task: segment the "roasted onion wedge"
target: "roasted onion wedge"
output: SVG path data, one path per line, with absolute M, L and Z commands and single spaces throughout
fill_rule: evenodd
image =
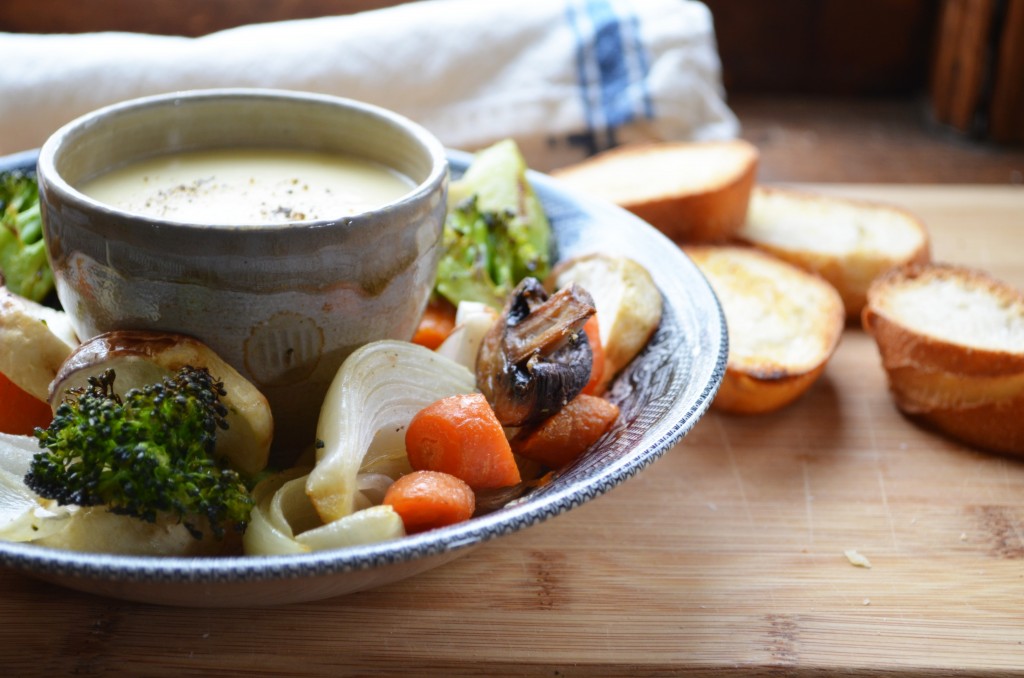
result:
M 248 555 L 271 555 L 309 552 L 377 542 L 404 536 L 405 532 L 401 517 L 389 506 L 374 505 L 364 497 L 365 507 L 335 521 L 325 524 L 320 519 L 305 490 L 309 469 L 293 468 L 263 480 L 254 490 L 255 505 L 250 524 L 243 537 L 244 552 Z M 367 474 L 362 474 L 357 481 L 359 495 L 376 483 L 376 479 L 363 480 Z
M 357 477 L 361 469 L 381 470 L 383 461 L 394 459 L 405 462 L 404 430 L 415 413 L 431 403 L 448 396 L 475 392 L 474 374 L 465 367 L 424 347 L 402 341 L 382 340 L 365 345 L 349 355 L 339 370 L 328 390 L 318 423 L 317 436 L 319 447 L 315 466 L 307 481 L 306 491 L 324 523 L 329 523 L 350 514 L 356 509 Z
M 436 350 L 437 353 L 449 358 L 471 370 L 475 368 L 476 359 L 481 345 L 486 335 L 498 317 L 498 311 L 483 303 L 462 301 L 459 305 L 457 310 L 454 329 Z

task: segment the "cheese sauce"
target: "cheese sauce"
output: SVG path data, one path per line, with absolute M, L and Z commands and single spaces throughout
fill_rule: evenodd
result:
M 98 201 L 137 215 L 190 223 L 227 225 L 238 224 L 266 224 L 340 218 L 382 206 L 399 198 L 414 188 L 413 182 L 403 175 L 384 166 L 352 156 L 318 152 L 275 149 L 238 148 L 170 154 L 160 156 L 114 170 L 79 187 L 84 194 Z

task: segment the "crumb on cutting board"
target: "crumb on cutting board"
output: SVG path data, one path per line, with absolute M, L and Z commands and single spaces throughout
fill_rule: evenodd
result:
M 852 549 L 843 551 L 845 556 L 851 565 L 864 568 L 870 569 L 872 566 L 867 557 Z

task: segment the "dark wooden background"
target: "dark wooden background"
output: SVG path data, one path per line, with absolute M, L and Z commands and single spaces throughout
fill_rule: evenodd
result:
M 714 15 L 728 101 L 741 120 L 744 135 L 762 150 L 761 180 L 773 181 L 934 182 L 1024 184 L 1024 0 L 711 0 L 704 0 Z M 0 3 L 0 31 L 45 33 L 116 30 L 196 36 L 241 24 L 347 13 L 400 4 L 395 0 L 5 0 Z

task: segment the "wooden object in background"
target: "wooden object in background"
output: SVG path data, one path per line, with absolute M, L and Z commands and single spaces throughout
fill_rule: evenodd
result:
M 990 137 L 997 141 L 1024 141 L 1024 0 L 1009 0 L 1003 24 L 1003 30 L 998 50 L 998 62 L 993 90 L 990 120 Z
M 726 88 L 730 92 L 867 96 L 917 94 L 926 87 L 929 50 L 934 30 L 937 5 L 929 0 L 777 0 L 704 0 L 713 15 Z
M 966 134 L 1003 143 L 1024 141 L 1024 0 L 944 0 L 939 20 L 932 71 L 931 100 L 936 120 Z
M 988 42 L 994 16 L 995 0 L 948 0 L 944 4 L 940 18 L 933 69 L 932 100 L 937 119 L 965 132 L 976 129 L 978 107 L 982 99 L 989 59 L 987 53 Z

